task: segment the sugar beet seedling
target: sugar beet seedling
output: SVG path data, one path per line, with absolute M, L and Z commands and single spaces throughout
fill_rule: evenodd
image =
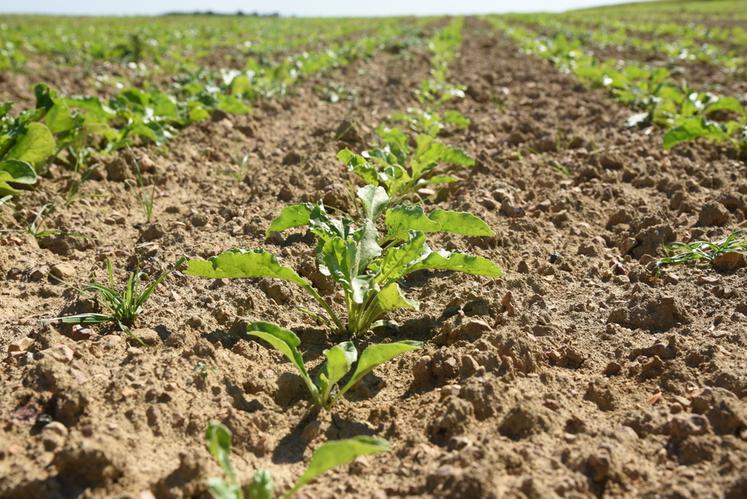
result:
M 326 360 L 316 380 L 312 380 L 306 368 L 299 348 L 300 340 L 292 331 L 268 322 L 255 322 L 247 327 L 248 334 L 266 341 L 283 354 L 294 364 L 307 387 L 315 404 L 324 409 L 329 409 L 367 374 L 380 365 L 403 353 L 420 348 L 422 342 L 412 341 L 402 341 L 369 345 L 360 355 L 352 342 L 344 341 L 323 352 Z M 342 387 L 338 387 L 338 383 L 350 372 L 353 364 L 357 364 L 354 372 Z
M 256 471 L 249 486 L 242 486 L 230 459 L 232 438 L 230 430 L 224 425 L 218 422 L 211 422 L 206 430 L 205 439 L 208 449 L 223 471 L 226 478 L 213 477 L 208 480 L 208 487 L 213 499 L 273 499 L 275 492 L 271 474 L 265 470 Z M 387 451 L 389 447 L 388 441 L 375 437 L 360 436 L 347 439 L 325 442 L 313 452 L 308 466 L 303 474 L 282 498 L 287 499 L 293 496 L 303 487 L 320 475 L 336 467 L 347 464 L 362 456 L 376 454 Z
M 363 212 L 357 223 L 350 219 L 336 219 L 329 216 L 322 203 L 295 204 L 285 207 L 268 229 L 268 234 L 296 227 L 307 227 L 317 238 L 316 261 L 319 271 L 341 287 L 345 299 L 347 318 L 346 326 L 333 308 L 306 278 L 300 276 L 292 268 L 282 265 L 275 256 L 262 250 L 230 250 L 208 259 L 193 259 L 188 262 L 186 275 L 209 278 L 276 278 L 298 285 L 316 300 L 339 331 L 357 335 L 379 324 L 384 315 L 398 309 L 419 309 L 418 303 L 405 297 L 398 283 L 407 275 L 420 270 L 456 271 L 481 276 L 500 277 L 503 271 L 492 262 L 482 257 L 463 253 L 431 249 L 426 242 L 426 233 L 449 233 L 467 236 L 490 236 L 494 233 L 482 220 L 469 213 L 436 209 L 427 214 L 420 206 L 401 205 L 390 207 L 388 195 L 383 187 L 368 185 L 359 189 L 357 193 Z M 386 232 L 382 237 L 376 225 L 382 218 Z

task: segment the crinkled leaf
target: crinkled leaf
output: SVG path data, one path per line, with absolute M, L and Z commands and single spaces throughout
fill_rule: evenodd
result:
M 383 452 L 389 449 L 388 442 L 380 438 L 365 436 L 358 436 L 353 438 L 326 442 L 316 449 L 312 455 L 310 462 L 304 473 L 285 497 L 288 498 L 295 494 L 299 489 L 330 469 L 347 464 L 359 457 Z
M 408 273 L 426 269 L 435 270 L 445 270 L 461 272 L 475 275 L 493 277 L 500 277 L 503 273 L 500 267 L 499 267 L 489 260 L 479 256 L 441 250 L 432 252 L 425 258 L 406 269 Z
M 246 105 L 243 101 L 232 95 L 228 95 L 219 93 L 217 96 L 217 101 L 216 108 L 227 113 L 238 114 L 245 114 L 251 111 L 250 107 Z
M 434 175 L 428 179 L 428 183 L 433 184 L 446 184 L 453 183 L 459 180 L 457 177 L 450 175 Z
M 370 220 L 366 220 L 363 227 L 360 230 L 356 258 L 357 256 L 356 269 L 361 270 L 366 268 L 371 260 L 381 255 L 382 249 L 378 243 L 378 233 L 375 223 Z
M 425 234 L 418 232 L 409 234 L 409 240 L 399 245 L 392 245 L 387 248 L 382 258 L 376 262 L 375 270 L 376 272 L 376 280 L 379 284 L 386 285 L 384 284 L 398 281 L 402 276 L 406 275 L 410 266 L 426 257 L 430 251 L 426 243 Z
M 733 112 L 740 116 L 744 115 L 744 110 L 739 100 L 733 97 L 718 97 L 715 101 L 707 105 L 703 111 L 704 116 L 712 112 L 719 111 L 728 111 Z
M 289 205 L 284 207 L 281 212 L 271 223 L 266 232 L 266 237 L 275 232 L 281 232 L 287 229 L 302 226 L 308 225 L 309 221 L 314 205 L 307 203 Z
M 229 250 L 208 259 L 192 259 L 187 262 L 186 274 L 191 276 L 211 278 L 275 278 L 288 281 L 304 287 L 310 287 L 310 282 L 296 273 L 292 268 L 281 265 L 275 256 L 262 250 L 249 251 L 241 250 Z
M 366 183 L 372 185 L 378 185 L 379 181 L 376 168 L 372 165 L 362 156 L 346 148 L 338 152 L 337 158 L 347 166 L 348 170 L 356 174 Z
M 208 426 L 205 437 L 206 444 L 211 454 L 225 473 L 230 477 L 235 477 L 235 472 L 230 460 L 231 446 L 231 433 L 225 425 L 215 421 L 211 421 Z
M 401 205 L 386 211 L 385 222 L 387 230 L 387 236 L 391 238 L 406 239 L 410 230 L 428 233 L 440 232 L 471 236 L 491 236 L 495 234 L 483 220 L 467 212 L 452 211 L 437 209 L 426 215 L 423 209 L 419 206 L 413 206 Z
M 670 149 L 680 143 L 700 138 L 704 138 L 715 141 L 725 140 L 728 136 L 720 129 L 716 123 L 709 122 L 699 117 L 691 117 L 684 120 L 677 126 L 667 131 L 663 138 L 663 144 L 665 149 Z
M 372 185 L 367 185 L 362 187 L 357 191 L 357 195 L 363 204 L 365 211 L 366 219 L 373 221 L 381 214 L 388 204 L 389 198 L 384 188 Z
M 37 174 L 31 165 L 25 161 L 13 160 L 0 161 L 0 193 L 7 194 L 13 194 L 17 192 L 11 184 L 15 184 L 32 185 L 36 183 L 37 179 Z
M 44 122 L 53 134 L 59 134 L 70 130 L 76 127 L 80 121 L 75 118 L 64 100 L 59 99 L 55 99 L 53 104 L 47 112 L 44 118 Z
M 28 162 L 35 167 L 46 160 L 56 152 L 56 143 L 53 134 L 46 125 L 36 122 L 28 124 L 25 132 L 16 141 L 14 145 L 7 155 L 7 159 L 14 159 Z

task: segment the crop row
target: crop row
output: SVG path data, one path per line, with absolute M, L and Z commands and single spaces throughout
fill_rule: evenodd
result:
M 300 229 L 314 237 L 316 245 L 314 261 L 317 273 L 334 286 L 335 292 L 325 290 L 262 248 L 228 250 L 207 258 L 187 259 L 185 275 L 206 279 L 277 279 L 299 287 L 310 298 L 303 308 L 311 320 L 347 338 L 323 351 L 324 363 L 313 370 L 303 357 L 301 340 L 294 331 L 271 322 L 257 321 L 247 325 L 247 336 L 270 345 L 289 360 L 308 389 L 310 400 L 322 410 L 333 410 L 347 392 L 375 368 L 397 356 L 421 347 L 421 342 L 405 340 L 368 344 L 359 351 L 362 335 L 376 329 L 381 335 L 400 329 L 390 316 L 400 310 L 418 311 L 419 302 L 407 297 L 401 284 L 408 275 L 421 271 L 449 271 L 496 278 L 502 275 L 501 267 L 481 256 L 429 247 L 428 236 L 436 233 L 470 237 L 493 236 L 492 229 L 472 213 L 435 208 L 431 205 L 447 193 L 449 184 L 459 181 L 456 171 L 474 166 L 475 162 L 466 152 L 441 140 L 444 132 L 469 126 L 469 118 L 447 107 L 451 101 L 464 96 L 464 87 L 449 80 L 449 65 L 460 51 L 463 19 L 456 18 L 429 38 L 430 73 L 414 91 L 419 105 L 395 112 L 375 129 L 375 140 L 366 150 L 341 149 L 337 156 L 356 180 L 356 208 L 331 210 L 321 201 L 285 205 L 265 230 L 268 239 Z M 68 324 L 91 324 L 111 322 L 130 335 L 142 307 L 163 280 L 184 263 L 184 258 L 142 287 L 143 274 L 137 270 L 130 273 L 123 290 L 116 287 L 110 264 L 108 284 L 92 283 L 84 288 L 96 295 L 107 309 L 102 313 L 87 313 L 48 320 Z M 211 421 L 205 435 L 206 443 L 224 474 L 207 482 L 214 498 L 273 498 L 272 476 L 260 469 L 246 485 L 231 464 L 231 433 L 225 425 Z M 284 496 L 289 497 L 322 472 L 363 455 L 383 452 L 390 445 L 382 439 L 362 436 L 324 443 L 313 452 L 307 470 Z M 232 86 L 242 85 L 241 74 L 231 79 Z
M 50 160 L 59 156 L 77 171 L 88 169 L 88 159 L 95 151 L 107 154 L 134 145 L 145 143 L 164 144 L 179 128 L 207 119 L 214 110 L 229 113 L 248 113 L 252 101 L 284 94 L 300 80 L 357 59 L 370 57 L 384 46 L 399 43 L 412 27 L 404 23 L 385 23 L 372 35 L 329 46 L 320 51 L 289 56 L 279 62 L 262 64 L 250 59 L 245 70 L 225 71 L 219 79 L 202 73 L 181 81 L 173 91 L 167 92 L 158 89 L 146 90 L 128 88 L 106 101 L 94 96 L 77 97 L 61 96 L 42 83 L 35 87 L 36 107 L 11 116 L 11 103 L 0 105 L 0 200 L 5 201 L 17 194 L 19 186 L 30 186 L 36 183 L 39 173 Z
M 586 85 L 608 89 L 611 95 L 636 111 L 625 123 L 630 127 L 653 125 L 664 127 L 663 146 L 668 149 L 684 142 L 700 139 L 729 145 L 743 157 L 747 154 L 747 114 L 737 97 L 720 96 L 690 88 L 687 83 L 675 80 L 665 68 L 636 63 L 627 63 L 614 59 L 600 60 L 587 50 L 582 39 L 561 34 L 551 37 L 542 36 L 523 27 L 512 26 L 502 18 L 492 16 L 489 20 L 498 29 L 506 33 L 526 52 L 550 60 L 559 70 L 573 74 Z
M 747 20 L 747 7 L 742 0 L 712 0 L 703 2 L 674 0 L 667 0 L 654 2 L 640 2 L 608 6 L 594 9 L 593 11 L 579 10 L 573 14 L 581 16 L 597 14 L 617 18 L 626 18 L 635 20 L 643 18 L 654 21 L 669 20 L 675 19 L 679 21 L 691 20 L 695 19 L 701 22 L 705 19 L 717 20 Z
M 560 19 L 578 24 L 590 30 L 603 29 L 614 31 L 621 29 L 632 32 L 638 35 L 647 35 L 653 38 L 668 37 L 674 40 L 685 40 L 692 42 L 723 44 L 731 46 L 740 46 L 747 45 L 747 30 L 739 26 L 712 26 L 695 22 L 674 22 L 665 18 L 658 21 L 637 19 L 627 19 L 615 17 L 607 18 L 600 18 L 577 12 L 560 15 Z
M 533 16 L 515 16 L 511 19 L 520 19 L 531 28 L 536 26 L 546 32 L 562 33 L 567 37 L 580 39 L 587 43 L 601 47 L 624 48 L 634 49 L 643 53 L 660 55 L 672 60 L 701 61 L 733 71 L 744 67 L 746 61 L 744 55 L 716 44 L 703 42 L 704 34 L 711 34 L 705 27 L 692 25 L 675 25 L 677 30 L 664 30 L 665 25 L 643 25 L 639 23 L 626 23 L 618 21 L 607 21 L 590 23 L 573 21 L 566 17 L 531 15 Z M 732 43 L 737 43 L 742 40 L 735 34 Z M 747 44 L 747 32 L 743 32 L 744 40 Z
M 161 17 L 146 22 L 141 18 L 70 18 L 35 16 L 7 16 L 0 25 L 0 69 L 20 69 L 31 59 L 43 60 L 46 67 L 52 62 L 69 66 L 89 66 L 95 62 L 147 64 L 151 68 L 171 72 L 183 67 L 194 67 L 212 54 L 226 52 L 238 58 L 263 58 L 275 51 L 292 50 L 351 34 L 374 29 L 393 20 L 325 19 L 310 19 L 242 17 L 191 17 L 188 26 L 181 17 Z

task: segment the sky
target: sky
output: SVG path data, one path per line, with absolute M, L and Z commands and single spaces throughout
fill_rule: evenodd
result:
M 210 9 L 217 12 L 235 12 L 239 10 L 246 12 L 278 12 L 282 15 L 313 16 L 352 16 L 466 14 L 513 12 L 558 11 L 620 2 L 613 0 L 429 0 L 331 0 L 320 1 L 288 0 L 259 1 L 253 0 L 128 0 L 124 2 L 100 0 L 0 0 L 0 13 L 70 14 L 85 15 L 119 15 L 158 14 L 168 11 L 189 11 Z

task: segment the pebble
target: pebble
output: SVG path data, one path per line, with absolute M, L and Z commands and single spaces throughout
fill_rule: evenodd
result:
M 63 281 L 67 280 L 71 278 L 75 275 L 75 269 L 73 265 L 67 262 L 64 262 L 53 265 L 50 270 L 50 275 L 54 277 L 58 280 Z

